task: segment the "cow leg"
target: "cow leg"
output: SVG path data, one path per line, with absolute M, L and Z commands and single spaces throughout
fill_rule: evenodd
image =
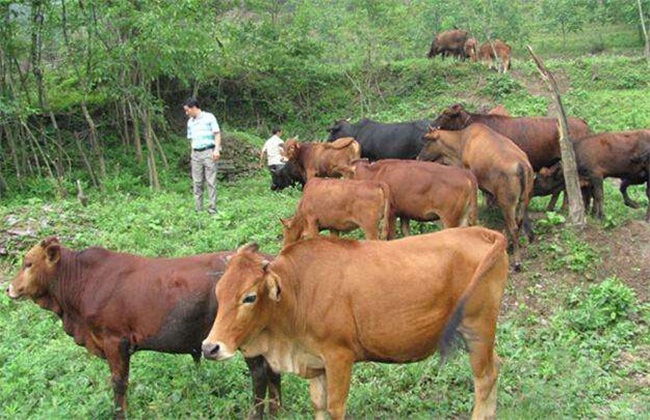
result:
M 627 188 L 631 185 L 633 185 L 633 184 L 629 179 L 623 178 L 621 181 L 620 188 L 619 188 L 624 200 L 624 204 L 629 207 L 636 209 L 640 207 L 639 203 L 638 203 L 630 198 L 627 192 Z
M 267 369 L 267 374 L 268 396 L 270 400 L 269 405 L 269 409 L 271 416 L 277 416 L 281 408 L 281 374 L 274 372 L 265 360 L 265 364 Z
M 128 386 L 128 381 L 130 361 L 129 342 L 124 338 L 119 340 L 111 340 L 104 344 L 104 351 L 111 373 L 111 381 L 114 394 L 114 405 L 115 409 L 114 414 L 114 419 L 124 419 L 126 415 L 127 404 L 126 401 L 126 394 Z
M 513 268 L 518 272 L 521 268 L 519 237 L 519 225 L 516 216 L 516 212 L 515 205 L 510 203 L 505 203 L 499 200 L 499 206 L 501 207 L 503 214 L 505 223 L 506 231 L 512 244 L 513 254 Z
M 403 237 L 411 236 L 410 235 L 410 219 L 405 217 L 400 217 L 401 229 Z
M 397 217 L 394 211 L 392 209 L 388 211 L 390 212 L 386 218 L 384 223 L 388 223 L 388 232 L 387 239 L 390 240 L 395 238 L 396 234 L 396 223 Z
M 650 160 L 649 160 L 646 166 L 647 166 L 647 170 L 648 178 L 646 181 L 646 194 L 648 201 L 647 209 L 646 212 L 646 216 L 645 220 L 650 223 Z
M 349 350 L 342 350 L 325 355 L 325 365 L 327 380 L 327 410 L 332 420 L 341 420 L 345 418 L 347 398 L 349 392 L 354 356 Z
M 363 231 L 366 239 L 369 240 L 375 240 L 379 239 L 379 228 L 378 223 L 374 222 L 376 223 L 364 223 L 360 225 L 361 230 Z
M 604 196 L 603 183 L 603 179 L 596 176 L 591 177 L 591 181 L 593 188 L 593 194 L 594 204 L 593 210 L 594 214 L 597 218 L 602 219 L 604 215 L 603 214 Z
M 329 229 L 330 233 L 330 237 L 338 238 L 340 233 L 338 230 L 333 229 Z
M 324 373 L 310 380 L 310 396 L 315 413 L 315 419 L 319 420 L 322 419 L 327 419 L 327 377 Z
M 559 196 L 560 192 L 553 192 L 546 208 L 546 211 L 555 211 L 556 205 L 559 198 Z M 564 199 L 562 205 L 564 209 Z
M 497 395 L 497 381 L 499 370 L 499 359 L 493 347 L 493 341 L 488 344 L 480 340 L 469 340 L 470 362 L 473 370 L 474 378 L 474 387 L 475 399 L 474 408 L 472 414 L 472 419 L 496 419 Z
M 253 414 L 249 417 L 252 419 L 263 419 L 264 405 L 266 397 L 267 385 L 267 373 L 268 365 L 263 356 L 258 356 L 253 358 L 245 358 L 245 361 L 249 369 L 252 379 L 254 396 L 254 401 Z

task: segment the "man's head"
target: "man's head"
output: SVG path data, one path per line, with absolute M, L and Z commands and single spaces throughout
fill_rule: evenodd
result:
M 190 98 L 185 102 L 183 107 L 186 115 L 189 117 L 194 118 L 198 116 L 200 114 L 201 110 L 199 101 L 195 98 Z
M 272 130 L 272 134 L 274 135 L 281 136 L 282 134 L 282 130 L 281 128 L 276 126 Z

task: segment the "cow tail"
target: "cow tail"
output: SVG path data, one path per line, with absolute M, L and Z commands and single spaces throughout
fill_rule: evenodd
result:
M 479 263 L 466 289 L 459 299 L 445 327 L 438 343 L 438 347 L 441 357 L 440 369 L 442 369 L 448 356 L 458 347 L 464 347 L 465 340 L 459 329 L 463 319 L 465 306 L 470 298 L 485 276 L 495 265 L 498 260 L 500 255 L 504 255 L 506 259 L 506 267 L 508 266 L 506 249 L 507 243 L 505 238 L 501 233 L 485 230 L 482 237 L 487 241 L 492 243 L 492 246 Z
M 388 186 L 385 182 L 379 182 L 381 188 L 384 201 L 383 217 L 381 234 L 380 239 L 386 240 L 388 237 L 390 225 L 389 221 L 391 208 L 391 201 L 390 190 Z

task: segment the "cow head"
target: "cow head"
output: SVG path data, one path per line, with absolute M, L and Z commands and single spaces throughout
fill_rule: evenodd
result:
M 348 119 L 344 119 L 333 122 L 335 123 L 331 126 L 326 129 L 331 133 L 327 140 L 329 143 L 337 139 L 344 137 L 355 137 L 355 131 L 353 126 Z
M 238 249 L 228 263 L 227 268 L 216 287 L 216 297 L 219 304 L 217 316 L 209 334 L 202 344 L 203 353 L 206 358 L 220 360 L 225 360 L 233 356 L 238 348 L 247 356 L 256 356 L 255 349 L 248 353 L 246 345 L 253 340 L 263 331 L 269 320 L 269 315 L 273 305 L 280 301 L 279 277 L 271 271 L 269 262 L 260 255 L 256 244 L 247 244 Z
M 58 263 L 61 257 L 61 247 L 57 238 L 51 237 L 45 239 L 39 244 L 30 249 L 24 257 L 23 265 L 20 271 L 11 283 L 7 291 L 8 296 L 13 299 L 17 299 L 23 297 L 27 297 L 36 301 L 48 292 L 49 284 L 52 279 L 56 277 Z
M 428 132 L 421 137 L 426 142 L 416 160 L 425 161 L 437 162 L 441 164 L 456 166 L 463 166 L 458 156 L 458 151 L 453 143 L 449 138 L 450 132 L 448 131 L 438 129 L 430 126 Z
M 298 142 L 296 138 L 289 138 L 284 144 L 283 153 L 288 161 L 296 161 L 300 147 L 300 143 Z
M 446 130 L 460 130 L 466 128 L 471 122 L 471 115 L 459 104 L 455 104 L 443 111 L 436 119 L 433 123 L 434 127 Z
M 541 196 L 548 195 L 554 192 L 555 190 L 564 188 L 564 179 L 562 167 L 562 162 L 558 160 L 558 162 L 549 167 L 544 167 L 539 170 L 535 177 L 533 191 L 533 196 Z

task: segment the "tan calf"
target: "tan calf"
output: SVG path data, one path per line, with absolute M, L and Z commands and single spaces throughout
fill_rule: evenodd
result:
M 332 179 L 312 178 L 306 185 L 295 216 L 289 219 L 282 219 L 285 246 L 305 237 L 316 237 L 320 230 L 329 229 L 332 235 L 338 236 L 339 232 L 345 232 L 360 228 L 364 233 L 367 239 L 386 239 L 388 232 L 388 219 L 390 207 L 390 195 L 388 186 L 383 182 L 364 180 Z M 381 236 L 379 230 L 379 225 L 383 221 Z

